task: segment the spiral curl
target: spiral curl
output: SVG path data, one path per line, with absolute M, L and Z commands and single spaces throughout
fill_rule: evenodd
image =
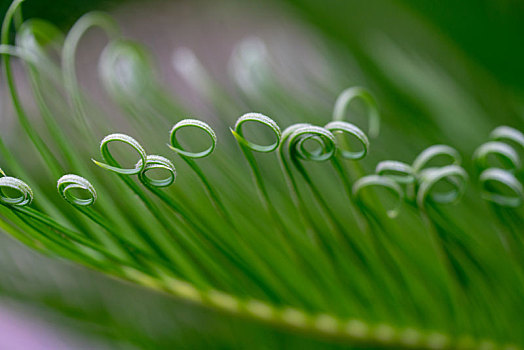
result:
M 364 158 L 366 155 L 370 146 L 369 140 L 366 134 L 359 128 L 353 124 L 341 121 L 334 121 L 325 125 L 325 129 L 329 130 L 331 133 L 335 134 L 339 133 L 348 134 L 354 137 L 359 141 L 362 146 L 362 151 L 352 151 L 344 150 L 340 147 L 337 147 L 339 151 L 341 156 L 346 159 L 357 160 Z
M 336 148 L 336 143 L 335 136 L 328 130 L 319 126 L 307 125 L 303 125 L 293 130 L 288 139 L 288 148 L 291 156 L 301 158 L 299 159 L 314 161 L 324 161 L 329 159 L 334 155 Z M 319 147 L 313 151 L 309 151 L 305 146 L 306 141 L 313 140 L 318 143 Z
M 427 148 L 418 155 L 412 164 L 413 169 L 414 173 L 418 173 L 422 171 L 430 161 L 439 156 L 445 156 L 450 157 L 452 161 L 450 165 L 460 165 L 462 160 L 460 155 L 457 150 L 447 145 L 434 145 Z
M 68 202 L 73 205 L 80 206 L 90 206 L 94 204 L 97 198 L 97 193 L 95 189 L 89 181 L 82 177 L 77 175 L 72 174 L 68 174 L 61 177 L 57 182 L 57 189 L 61 196 Z M 88 194 L 89 194 L 89 198 L 80 198 L 72 193 L 73 189 L 78 189 Z
M 499 126 L 490 133 L 489 138 L 494 141 L 511 141 L 520 145 L 524 150 L 524 133 L 514 128 L 507 126 Z
M 468 178 L 466 171 L 461 167 L 457 165 L 448 165 L 438 168 L 430 168 L 426 169 L 420 173 L 418 178 L 420 185 L 417 192 L 417 204 L 422 208 L 428 198 L 437 203 L 443 204 L 452 203 L 458 200 L 464 193 L 466 189 L 466 185 Z M 455 187 L 451 190 L 443 192 L 434 192 L 433 190 L 435 185 L 441 181 L 446 181 Z
M 194 119 L 185 119 L 180 121 L 174 125 L 170 132 L 170 143 L 169 147 L 174 151 L 183 156 L 190 158 L 202 158 L 207 156 L 211 154 L 214 150 L 216 146 L 217 141 L 217 137 L 213 129 L 206 123 L 202 121 Z M 186 151 L 177 140 L 177 134 L 183 127 L 194 127 L 204 131 L 210 138 L 211 144 L 206 150 L 199 152 L 194 152 Z
M 8 176 L 0 177 L 0 202 L 9 205 L 20 207 L 27 206 L 31 204 L 33 200 L 34 196 L 32 189 L 23 181 L 19 179 L 12 177 Z M 15 191 L 19 193 L 19 196 L 14 197 L 6 195 L 4 190 L 8 188 Z
M 93 159 L 93 162 L 97 165 L 103 168 L 114 172 L 119 174 L 126 175 L 134 175 L 138 174 L 143 171 L 146 161 L 147 154 L 144 148 L 140 144 L 140 143 L 133 138 L 127 135 L 119 133 L 114 133 L 116 134 L 111 134 L 103 138 L 100 145 L 100 150 L 103 158 L 108 164 L 97 161 Z M 139 155 L 141 162 L 142 160 L 141 167 L 137 168 L 136 166 L 128 169 L 120 167 L 117 161 L 112 156 L 108 146 L 112 142 L 122 142 L 132 147 Z
M 355 183 L 353 187 L 353 195 L 358 201 L 358 195 L 361 189 L 371 185 L 384 187 L 397 193 L 400 203 L 405 198 L 415 201 L 420 208 L 423 208 L 428 197 L 436 203 L 444 204 L 453 202 L 459 199 L 465 191 L 466 184 L 468 177 L 464 169 L 457 164 L 461 164 L 461 158 L 458 152 L 453 148 L 446 145 L 434 145 L 424 150 L 417 156 L 412 165 L 403 162 L 391 160 L 383 161 L 377 164 L 374 175 L 364 176 Z M 426 167 L 430 161 L 439 156 L 446 156 L 452 159 L 452 164 L 439 167 Z M 453 189 L 443 192 L 434 192 L 434 186 L 441 181 L 446 181 L 452 185 Z M 402 205 L 398 204 L 394 209 L 388 211 L 388 216 L 395 217 L 399 211 Z
M 268 153 L 273 151 L 277 149 L 280 143 L 282 135 L 280 128 L 274 120 L 262 114 L 258 113 L 246 113 L 239 118 L 235 124 L 234 129 L 231 131 L 239 143 L 245 147 L 251 150 L 264 153 Z M 242 128 L 244 124 L 249 121 L 259 123 L 268 127 L 274 134 L 276 138 L 275 142 L 269 145 L 259 145 L 251 142 L 244 138 Z
M 176 179 L 176 169 L 172 162 L 166 158 L 162 156 L 154 155 L 148 155 L 146 158 L 145 165 L 141 158 L 136 165 L 136 169 L 142 169 L 138 174 L 139 180 L 145 185 L 149 187 L 167 187 L 174 183 Z M 153 170 L 166 170 L 169 172 L 169 176 L 165 178 L 161 179 L 154 179 L 148 176 L 147 173 Z
M 35 66 L 46 67 L 38 71 L 45 74 L 49 77 L 56 80 L 61 74 L 49 55 L 47 54 L 46 49 L 50 47 L 58 54 L 61 50 L 64 39 L 63 33 L 55 26 L 51 23 L 40 19 L 30 19 L 22 23 L 16 34 L 16 41 L 17 47 L 21 49 L 25 54 L 22 58 L 29 62 Z
M 129 40 L 117 39 L 109 43 L 102 52 L 99 63 L 99 74 L 102 82 L 105 88 L 110 94 L 118 99 L 124 96 L 131 97 L 135 97 L 139 96 L 145 92 L 151 87 L 154 79 L 154 70 L 153 65 L 147 51 L 139 44 Z
M 523 187 L 521 183 L 514 174 L 518 172 L 522 167 L 522 163 L 518 153 L 513 146 L 524 149 L 524 134 L 520 131 L 514 128 L 507 126 L 499 126 L 492 131 L 489 136 L 491 141 L 485 143 L 476 150 L 473 157 L 475 164 L 480 172 L 479 179 L 479 183 L 482 193 L 482 198 L 500 206 L 514 208 L 519 207 L 522 203 L 524 194 Z M 490 166 L 488 158 L 489 155 L 497 155 L 507 166 L 504 168 Z M 504 187 L 507 193 L 502 193 Z M 492 185 L 498 184 L 497 188 Z
M 385 176 L 391 179 L 400 184 L 412 184 L 415 180 L 415 176 L 414 171 L 412 166 L 403 162 L 391 160 L 387 160 L 378 163 L 375 169 L 375 173 L 379 175 Z
M 338 97 L 335 103 L 333 114 L 333 121 L 342 121 L 349 105 L 355 98 L 361 98 L 366 103 L 369 110 L 369 133 L 372 138 L 378 137 L 380 126 L 380 117 L 376 101 L 369 91 L 361 87 L 352 87 L 343 91 Z
M 108 36 L 110 40 L 119 36 L 120 31 L 118 26 L 111 16 L 101 12 L 91 12 L 85 14 L 76 21 L 69 31 L 64 41 L 61 55 L 62 69 L 62 73 L 64 81 L 65 90 L 72 102 L 75 112 L 75 117 L 82 127 L 89 131 L 88 121 L 83 103 L 80 97 L 80 88 L 78 83 L 78 79 L 76 71 L 76 65 L 77 49 L 80 41 L 86 32 L 91 28 L 97 27 L 103 30 Z
M 522 185 L 513 174 L 505 170 L 497 168 L 489 168 L 482 172 L 479 177 L 479 181 L 482 192 L 482 197 L 487 200 L 502 206 L 515 208 L 520 206 L 522 203 L 524 195 L 524 190 Z M 494 182 L 502 185 L 507 189 L 511 191 L 513 195 L 497 193 L 489 184 Z
M 307 127 L 312 125 L 311 124 L 305 123 L 299 123 L 288 126 L 282 133 L 281 141 L 278 147 L 279 152 L 282 156 L 286 147 L 283 147 L 289 143 L 287 142 L 292 134 L 297 130 L 303 127 Z
M 399 214 L 404 198 L 404 193 L 402 189 L 398 183 L 390 177 L 374 174 L 362 177 L 355 182 L 352 188 L 352 194 L 356 202 L 362 206 L 363 205 L 361 192 L 364 188 L 372 186 L 377 186 L 384 187 L 394 193 L 397 197 L 397 201 L 395 206 L 391 209 L 387 210 L 387 215 L 391 218 L 395 218 Z
M 483 144 L 476 150 L 473 156 L 476 166 L 480 169 L 486 169 L 491 167 L 489 164 L 489 155 L 496 155 L 505 161 L 509 166 L 508 170 L 517 170 L 521 168 L 521 162 L 519 157 L 516 151 L 510 146 L 505 143 L 497 141 L 491 141 Z

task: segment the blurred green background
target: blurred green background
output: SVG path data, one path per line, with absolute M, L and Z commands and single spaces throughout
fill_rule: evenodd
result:
M 356 1 L 345 1 L 285 0 L 302 16 L 333 38 L 347 45 L 351 45 L 364 27 L 377 20 L 392 30 L 408 27 L 397 16 L 403 12 L 413 15 L 443 35 L 458 48 L 496 77 L 502 83 L 520 91 L 524 90 L 524 47 L 523 43 L 524 27 L 524 2 L 516 0 L 488 1 L 459 1 L 445 0 L 441 1 L 423 0 L 373 0 L 364 2 Z M 51 2 L 44 0 L 27 0 L 24 6 L 24 13 L 27 18 L 35 17 L 47 19 L 64 28 L 70 26 L 79 16 L 91 10 L 112 10 L 121 3 L 141 0 L 55 0 Z M 10 0 L 2 0 L 0 8 L 2 15 L 10 4 Z M 411 32 L 413 37 L 417 33 Z

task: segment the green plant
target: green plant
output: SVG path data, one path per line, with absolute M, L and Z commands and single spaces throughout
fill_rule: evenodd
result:
M 446 205 L 461 200 L 469 182 L 458 151 L 447 145 L 430 146 L 410 164 L 396 161 L 381 161 L 371 176 L 360 162 L 374 144 L 358 126 L 345 121 L 347 105 L 360 98 L 368 107 L 370 137 L 379 136 L 378 104 L 367 90 L 353 87 L 342 92 L 335 104 L 333 121 L 315 116 L 308 106 L 289 102 L 293 123 L 281 132 L 278 122 L 260 113 L 246 113 L 234 121 L 235 103 L 221 97 L 221 90 L 212 83 L 204 84 L 225 125 L 232 125 L 232 136 L 215 132 L 207 122 L 180 117 L 187 115 L 182 106 L 171 98 L 156 76 L 147 52 L 138 44 L 122 38 L 111 18 L 97 12 L 82 17 L 65 38 L 49 23 L 36 20 L 21 23 L 20 1 L 15 1 L 5 16 L 2 32 L 5 76 L 17 117 L 35 151 L 42 174 L 30 171 L 0 142 L 3 169 L 0 183 L 2 229 L 33 248 L 69 259 L 116 277 L 246 319 L 317 336 L 328 344 L 418 349 L 485 348 L 516 349 L 524 345 L 522 248 L 522 172 L 517 148 L 524 146 L 522 133 L 514 128 L 498 127 L 475 154 L 477 187 L 453 210 Z M 123 133 L 106 134 L 115 126 L 83 93 L 75 73 L 75 50 L 84 32 L 96 25 L 108 31 L 110 40 L 101 57 L 100 77 L 110 97 L 131 117 L 123 127 L 134 130 L 143 142 Z M 19 56 L 27 66 L 33 94 L 46 128 L 37 128 L 22 105 L 11 69 L 9 55 Z M 290 92 L 266 75 L 256 87 L 266 94 L 263 99 L 295 100 Z M 468 228 L 483 195 L 498 221 L 492 229 L 487 222 Z M 202 132 L 211 145 L 198 149 L 180 134 L 192 130 Z M 166 157 L 149 153 L 146 148 L 173 157 L 172 149 L 181 158 L 178 185 L 174 163 Z M 500 155 L 510 166 L 505 169 L 492 166 L 490 155 Z M 89 161 L 99 138 L 102 160 Z M 9 45 L 9 33 L 15 18 L 16 45 Z M 50 55 L 57 49 L 63 64 L 57 64 Z M 173 122 L 170 134 L 159 126 Z M 356 139 L 360 149 L 352 147 L 351 138 Z M 309 122 L 320 119 L 324 128 Z M 243 155 L 249 168 L 242 168 Z

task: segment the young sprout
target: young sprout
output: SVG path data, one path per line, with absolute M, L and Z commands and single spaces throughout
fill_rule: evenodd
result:
M 479 178 L 483 198 L 498 205 L 512 208 L 516 208 L 520 206 L 524 199 L 524 193 L 523 186 L 513 174 L 505 170 L 496 168 L 488 168 L 480 173 Z M 510 193 L 503 194 L 497 191 L 493 187 L 493 182 L 503 186 Z
M 117 174 L 131 191 L 135 193 L 158 221 L 164 230 L 153 230 L 151 236 L 147 233 L 140 230 L 138 232 L 141 238 L 160 258 L 174 261 L 183 265 L 187 265 L 182 257 L 186 254 L 180 250 L 180 244 L 178 232 L 164 213 L 144 192 L 130 177 L 130 175 L 139 175 L 145 186 L 167 201 L 163 193 L 156 190 L 156 185 L 160 182 L 152 181 L 143 173 L 146 168 L 148 156 L 143 148 L 138 141 L 128 135 L 116 133 L 107 136 L 101 141 L 100 150 L 105 163 L 93 160 L 97 165 L 104 169 L 108 170 Z M 122 168 L 112 155 L 108 146 L 110 142 L 121 142 L 131 147 L 139 156 L 139 160 L 135 166 L 131 168 Z M 155 157 L 150 158 L 149 170 L 158 166 L 155 162 Z M 160 165 L 164 168 L 174 169 L 170 163 Z M 175 245 L 163 243 L 166 242 L 175 242 Z
M 358 151 L 352 151 L 345 149 L 348 143 L 343 141 L 337 143 L 337 151 L 334 157 L 331 158 L 332 164 L 343 184 L 349 201 L 349 207 L 359 226 L 362 231 L 367 231 L 365 225 L 359 216 L 351 202 L 352 192 L 349 176 L 343 163 L 339 159 L 338 157 L 345 159 L 354 161 L 363 159 L 367 155 L 370 144 L 368 137 L 362 130 L 353 124 L 341 121 L 333 121 L 325 125 L 325 129 L 329 130 L 333 135 L 344 134 L 354 138 L 361 144 L 362 149 Z
M 23 181 L 13 177 L 6 176 L 2 170 L 3 177 L 0 177 L 0 202 L 4 204 L 9 205 L 20 207 L 24 207 L 30 205 L 33 200 L 33 192 L 31 188 Z M 6 194 L 7 189 L 16 192 L 19 196 L 13 196 L 10 194 Z
M 19 219 L 25 224 L 33 230 L 36 235 L 35 238 L 41 241 L 60 255 L 98 267 L 110 261 L 117 263 L 121 262 L 107 250 L 96 243 L 86 239 L 80 234 L 64 226 L 46 214 L 29 206 L 33 200 L 33 192 L 29 186 L 23 181 L 19 179 L 7 176 L 4 176 L 0 178 L 0 203 L 11 208 Z M 18 196 L 9 195 L 5 193 L 7 189 L 18 193 Z
M 92 159 L 95 164 L 105 169 L 121 175 L 138 175 L 144 168 L 147 155 L 145 149 L 140 144 L 140 143 L 133 138 L 127 135 L 119 133 L 114 134 L 111 134 L 103 138 L 100 144 L 100 151 L 106 163 L 103 163 Z M 141 161 L 140 167 L 126 168 L 122 168 L 112 155 L 109 149 L 109 144 L 112 142 L 121 142 L 128 145 L 137 152 Z
M 164 157 L 156 155 L 148 155 L 144 166 L 143 162 L 141 158 L 136 165 L 136 169 L 142 169 L 138 174 L 139 179 L 146 187 L 151 188 L 158 188 L 167 187 L 174 183 L 176 179 L 176 171 L 175 167 L 171 161 Z M 162 179 L 152 178 L 147 175 L 148 171 L 152 171 L 155 170 L 167 170 L 168 176 Z
M 369 133 L 372 138 L 378 137 L 380 126 L 380 116 L 378 110 L 378 106 L 374 98 L 369 91 L 361 87 L 350 87 L 342 92 L 338 97 L 335 103 L 333 114 L 333 121 L 343 121 L 350 103 L 355 99 L 359 98 L 366 103 L 369 111 L 368 113 L 369 121 Z
M 499 126 L 492 131 L 489 136 L 490 139 L 496 141 L 509 141 L 521 146 L 524 150 L 524 133 L 514 128 L 507 126 Z
M 369 140 L 365 133 L 359 128 L 353 124 L 341 121 L 334 121 L 326 124 L 324 128 L 328 130 L 335 135 L 338 134 L 346 134 L 352 136 L 357 139 L 360 143 L 363 148 L 359 151 L 350 151 L 338 146 L 338 152 L 342 158 L 352 160 L 358 160 L 363 159 L 366 155 L 370 146 Z
M 272 204 L 266 187 L 255 157 L 252 152 L 269 153 L 274 151 L 278 148 L 281 141 L 282 134 L 280 129 L 274 120 L 260 113 L 247 113 L 240 117 L 236 122 L 234 127 L 231 131 L 238 143 L 242 152 L 247 160 L 252 172 L 259 195 L 263 205 L 279 229 L 285 231 L 284 225 L 276 210 Z M 263 145 L 252 142 L 245 138 L 243 129 L 244 124 L 250 122 L 259 124 L 267 128 L 274 134 L 275 140 L 272 144 L 267 145 Z
M 297 207 L 301 212 L 303 218 L 310 226 L 313 231 L 318 236 L 320 230 L 315 223 L 311 220 L 310 215 L 307 211 L 303 198 L 289 162 L 294 166 L 309 187 L 327 218 L 332 229 L 337 229 L 336 219 L 332 216 L 327 204 L 322 197 L 319 189 L 315 186 L 313 182 L 300 160 L 319 161 L 325 161 L 330 159 L 334 155 L 336 148 L 336 143 L 334 135 L 329 131 L 321 127 L 305 124 L 296 124 L 287 128 L 284 132 L 279 150 L 280 161 L 286 177 L 291 185 L 292 195 L 295 199 Z M 317 143 L 317 148 L 313 150 L 309 150 L 306 146 L 307 141 L 313 141 Z
M 375 169 L 375 174 L 385 176 L 400 184 L 412 184 L 415 180 L 415 174 L 414 170 L 412 166 L 403 162 L 391 160 L 386 160 L 378 163 Z
M 484 169 L 490 168 L 490 156 L 496 156 L 507 166 L 509 170 L 513 172 L 518 171 L 521 167 L 521 161 L 516 151 L 510 146 L 505 143 L 496 141 L 490 141 L 481 145 L 475 152 L 473 156 L 473 159 L 478 170 L 482 171 Z
M 366 206 L 363 201 L 362 195 L 362 191 L 366 188 L 372 186 L 378 186 L 383 187 L 389 190 L 396 195 L 398 199 L 394 208 L 387 210 L 387 215 L 391 218 L 395 218 L 399 213 L 403 203 L 404 197 L 404 192 L 398 183 L 393 179 L 388 176 L 380 175 L 368 175 L 357 180 L 353 185 L 352 193 L 358 206 L 362 208 Z
M 338 97 L 335 103 L 333 114 L 333 122 L 342 122 L 347 114 L 347 110 L 351 102 L 357 99 L 361 99 L 366 105 L 368 109 L 368 115 L 369 123 L 368 132 L 372 139 L 378 137 L 380 125 L 380 117 L 377 104 L 373 96 L 366 89 L 359 87 L 352 87 L 343 91 Z M 353 136 L 357 138 L 363 147 L 362 152 L 352 153 L 341 151 L 343 158 L 350 159 L 361 159 L 367 154 L 369 146 L 369 141 L 367 135 L 359 128 L 353 124 L 348 124 L 343 127 L 352 129 L 347 131 Z M 335 158 L 333 164 L 339 173 L 345 183 L 346 191 L 349 195 L 351 186 L 347 180 L 349 176 L 344 165 Z M 353 162 L 349 165 L 349 169 L 354 178 L 364 176 L 365 172 L 359 163 Z M 349 148 L 347 140 L 341 140 L 339 147 L 342 151 Z
M 76 72 L 76 53 L 80 40 L 89 29 L 97 26 L 106 32 L 110 40 L 112 40 L 120 35 L 120 31 L 118 26 L 112 17 L 104 13 L 98 12 L 92 12 L 84 15 L 77 21 L 68 33 L 64 41 L 61 58 L 63 66 L 62 71 L 65 90 L 69 97 L 73 107 L 75 119 L 82 130 L 90 135 L 92 126 L 88 121 L 89 119 L 86 114 L 84 98 L 82 95 Z
M 170 135 L 170 143 L 168 146 L 180 156 L 190 167 L 195 173 L 203 184 L 208 196 L 215 207 L 232 228 L 235 228 L 234 221 L 217 193 L 213 188 L 210 182 L 201 169 L 194 160 L 195 159 L 203 158 L 209 156 L 214 150 L 216 146 L 217 137 L 213 129 L 206 123 L 202 121 L 194 119 L 184 119 L 175 124 L 171 130 Z M 178 140 L 177 135 L 183 128 L 195 128 L 203 131 L 209 138 L 210 142 L 210 146 L 203 151 L 193 152 L 185 150 Z
M 58 191 L 65 200 L 71 204 L 75 206 L 90 206 L 94 204 L 97 198 L 97 193 L 91 183 L 84 178 L 77 175 L 69 174 L 61 177 L 57 182 L 57 187 Z M 72 192 L 75 190 L 81 190 L 87 193 L 89 197 L 85 198 L 79 197 Z
M 426 168 L 429 163 L 436 158 L 440 158 L 449 159 L 451 165 L 461 165 L 461 157 L 458 151 L 450 146 L 444 145 L 434 145 L 427 148 L 418 155 L 412 164 L 413 172 L 418 175 L 422 170 Z
M 473 156 L 479 178 L 478 178 L 483 198 L 501 207 L 516 208 L 520 206 L 523 200 L 522 185 L 517 176 L 522 168 L 522 162 L 518 153 L 512 145 L 524 149 L 524 134 L 518 130 L 507 126 L 499 126 L 490 133 L 490 139 L 495 141 L 489 141 L 478 147 Z M 495 164 L 491 163 L 493 157 L 497 157 L 501 162 L 501 164 Z
M 23 106 L 17 90 L 15 81 L 11 67 L 10 56 L 13 55 L 21 57 L 27 62 L 34 65 L 37 64 L 32 59 L 31 53 L 18 47 L 9 47 L 10 31 L 13 18 L 19 9 L 23 0 L 18 0 L 12 2 L 6 13 L 2 25 L 0 38 L 1 46 L 1 52 L 4 56 L 2 64 L 5 74 L 9 93 L 18 119 L 22 127 L 26 133 L 53 175 L 57 175 L 62 171 L 60 163 L 35 129 L 31 123 L 27 114 Z
M 428 199 L 436 203 L 445 204 L 456 202 L 465 193 L 468 176 L 464 169 L 457 165 L 450 165 L 437 168 L 429 168 L 421 171 L 418 175 L 419 188 L 417 192 L 417 204 L 421 209 L 425 207 L 426 202 Z M 441 181 L 445 181 L 453 186 L 453 188 L 443 192 L 435 190 L 436 185 Z
M 180 155 L 187 158 L 203 158 L 209 156 L 214 150 L 216 146 L 217 138 L 216 134 L 210 126 L 206 123 L 202 121 L 194 119 L 184 119 L 175 124 L 171 130 L 170 135 L 170 143 L 169 147 Z M 206 149 L 199 152 L 195 152 L 187 151 L 182 147 L 177 138 L 177 132 L 183 128 L 187 127 L 193 127 L 199 129 L 203 131 L 209 136 L 210 142 L 210 146 Z

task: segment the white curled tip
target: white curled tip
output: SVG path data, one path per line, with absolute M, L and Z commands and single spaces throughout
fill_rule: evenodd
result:
M 417 156 L 412 165 L 414 172 L 418 173 L 423 170 L 429 162 L 437 157 L 443 156 L 451 158 L 451 165 L 460 165 L 462 158 L 457 150 L 447 145 L 434 145 L 429 147 L 424 150 Z
M 490 201 L 501 206 L 514 208 L 518 207 L 522 204 L 524 196 L 524 190 L 522 185 L 516 177 L 511 173 L 509 171 L 497 168 L 490 168 L 483 171 L 479 176 L 479 180 L 482 190 L 482 197 L 486 200 Z M 498 185 L 498 189 L 493 186 L 491 186 L 496 183 Z M 502 187 L 505 191 L 502 192 Z
M 524 133 L 517 129 L 507 126 L 499 126 L 493 130 L 490 134 L 490 139 L 498 141 L 510 140 L 520 145 L 524 150 Z
M 369 126 L 369 135 L 373 138 L 378 137 L 380 126 L 380 115 L 378 111 L 378 106 L 374 97 L 369 91 L 361 87 L 356 86 L 348 88 L 339 95 L 335 103 L 333 114 L 333 121 L 342 121 L 346 113 L 350 103 L 355 99 L 358 98 L 365 102 L 368 108 Z
M 417 203 L 421 209 L 424 207 L 425 203 L 428 198 L 437 203 L 444 204 L 454 203 L 460 199 L 466 190 L 466 185 L 468 180 L 468 176 L 465 170 L 461 167 L 457 165 L 449 165 L 438 168 L 431 168 L 425 169 L 419 174 L 418 179 L 420 183 L 417 194 Z M 446 191 L 440 191 L 438 192 L 434 190 L 435 185 L 442 181 L 447 181 L 453 188 Z
M 0 177 L 0 202 L 9 205 L 20 207 L 26 206 L 31 204 L 33 200 L 34 195 L 32 189 L 26 183 L 19 179 L 9 176 Z M 7 195 L 3 190 L 7 188 L 18 193 L 20 195 L 16 196 Z
M 57 189 L 60 194 L 65 200 L 71 204 L 79 206 L 89 206 L 94 204 L 97 198 L 97 193 L 95 189 L 89 181 L 82 177 L 77 175 L 72 174 L 68 174 L 61 177 L 57 182 Z M 81 198 L 71 192 L 74 190 L 79 190 L 89 195 L 85 198 Z
M 402 206 L 403 201 L 404 197 L 404 193 L 400 185 L 389 177 L 374 174 L 362 177 L 353 184 L 352 191 L 353 196 L 359 205 L 365 205 L 363 202 L 361 193 L 363 189 L 367 188 L 372 186 L 383 187 L 389 190 L 395 194 L 397 198 L 396 205 L 391 209 L 387 209 L 387 215 L 391 218 L 395 218 L 399 213 Z

